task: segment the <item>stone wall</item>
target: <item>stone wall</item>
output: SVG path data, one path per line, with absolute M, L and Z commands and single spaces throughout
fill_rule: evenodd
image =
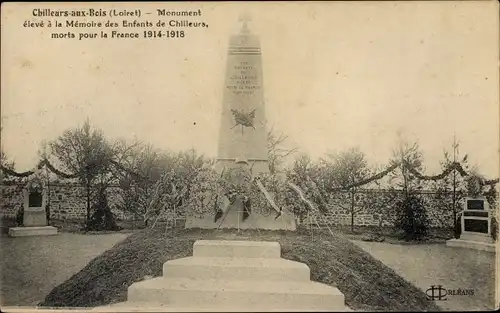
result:
M 86 215 L 86 196 L 85 187 L 70 183 L 51 184 L 49 189 L 50 201 L 50 219 L 84 219 Z M 354 218 L 354 226 L 391 226 L 394 221 L 394 213 L 387 209 L 387 193 L 383 191 L 363 190 L 356 193 L 356 202 Z M 328 202 L 329 215 L 316 214 L 316 220 L 319 224 L 342 225 L 351 225 L 350 196 L 348 192 L 340 192 L 330 195 Z M 426 205 L 427 213 L 431 227 L 448 227 L 453 225 L 452 211 L 448 208 L 450 201 L 430 192 L 425 192 L 421 195 Z M 6 185 L 0 185 L 1 196 L 0 207 L 0 217 L 14 218 L 23 204 L 22 184 L 13 183 Z M 109 205 L 117 218 L 123 220 L 132 220 L 132 214 L 124 212 L 117 207 L 119 194 L 119 187 L 110 187 L 107 191 Z M 178 211 L 178 218 L 182 219 L 185 215 L 183 211 Z M 459 212 L 462 207 L 462 201 L 457 204 Z
M 315 214 L 316 219 L 319 224 L 340 225 L 351 225 L 352 211 L 354 211 L 354 225 L 359 226 L 393 226 L 395 221 L 396 215 L 393 209 L 390 208 L 387 191 L 372 190 L 360 190 L 356 192 L 356 197 L 354 209 L 351 209 L 350 195 L 349 192 L 337 192 L 328 199 L 329 210 L 329 215 Z M 453 212 L 451 208 L 451 194 L 443 196 L 432 192 L 422 192 L 420 195 L 424 202 L 430 227 L 449 227 L 453 226 Z M 461 211 L 463 204 L 463 200 L 458 200 L 456 204 L 456 211 Z
M 65 184 L 51 184 L 47 193 L 49 200 L 46 202 L 50 204 L 50 215 L 51 219 L 85 219 L 87 210 L 86 209 L 87 203 L 85 187 L 73 183 Z M 8 218 L 14 218 L 23 204 L 23 194 L 22 192 L 24 185 L 14 183 L 6 185 L 0 185 L 0 193 L 1 197 L 0 208 L 0 216 Z M 131 219 L 130 215 L 117 208 L 119 193 L 119 188 L 115 186 L 107 188 L 108 203 L 118 219 Z

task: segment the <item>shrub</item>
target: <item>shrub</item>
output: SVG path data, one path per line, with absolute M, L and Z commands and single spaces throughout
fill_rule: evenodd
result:
M 497 241 L 498 231 L 498 224 L 495 216 L 493 216 L 491 220 L 491 237 L 496 241 Z
M 94 207 L 94 212 L 92 215 L 85 228 L 86 231 L 117 231 L 123 229 L 116 224 L 116 220 L 114 214 L 112 213 L 107 201 L 107 197 L 104 193 L 99 195 L 99 199 L 97 203 Z
M 24 212 L 24 208 L 22 207 L 17 211 L 16 216 L 16 222 L 17 226 L 23 226 Z
M 429 223 L 426 214 L 425 208 L 422 200 L 414 194 L 411 194 L 401 200 L 397 200 L 395 204 L 399 209 L 397 219 L 395 225 L 398 228 L 403 231 L 402 237 L 407 241 L 416 240 L 420 240 L 427 235 L 428 227 Z

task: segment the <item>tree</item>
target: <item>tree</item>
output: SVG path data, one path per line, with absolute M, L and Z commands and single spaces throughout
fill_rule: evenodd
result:
M 140 144 L 128 150 L 128 155 L 120 159 L 125 170 L 118 173 L 121 190 L 121 202 L 118 206 L 125 211 L 133 213 L 135 217 L 140 217 L 146 227 L 152 219 L 169 209 L 175 209 L 182 205 L 186 199 L 191 186 L 197 174 L 203 163 L 203 156 L 197 154 L 195 150 L 184 151 L 177 153 L 162 152 L 147 144 Z M 123 142 L 121 146 L 128 147 Z
M 3 149 L 0 148 L 0 165 L 8 169 L 13 170 L 15 169 L 15 162 L 10 160 L 6 154 Z
M 276 133 L 272 127 L 268 132 L 267 136 L 269 161 L 269 165 L 270 173 L 274 174 L 280 169 L 287 157 L 291 156 L 299 150 L 295 147 L 296 148 L 286 148 L 285 144 L 289 136 L 283 133 L 284 132 Z
M 120 202 L 118 206 L 121 210 L 131 213 L 136 217 L 140 217 L 146 226 L 151 216 L 149 205 L 152 195 L 155 191 L 155 185 L 163 173 L 173 168 L 173 162 L 170 162 L 168 169 L 163 167 L 165 159 L 169 157 L 167 153 L 162 153 L 149 144 L 137 143 L 130 145 L 123 140 L 115 142 L 115 159 L 122 167 L 114 169 L 120 188 Z
M 317 163 L 313 162 L 307 154 L 300 154 L 294 161 L 292 168 L 287 171 L 287 179 L 299 187 L 305 198 L 309 200 L 308 204 L 298 198 L 298 201 L 294 207 L 293 210 L 297 216 L 301 219 L 308 213 L 310 213 L 312 208 L 310 204 L 314 204 L 315 208 L 319 210 L 319 213 L 327 214 L 328 208 L 328 198 L 322 190 L 322 186 L 318 179 L 321 169 Z
M 364 153 L 360 151 L 358 147 L 354 147 L 342 152 L 335 154 L 328 154 L 328 160 L 323 160 L 326 169 L 323 173 L 331 177 L 324 180 L 332 184 L 329 188 L 341 187 L 345 188 L 358 182 L 366 178 L 370 173 Z M 354 231 L 354 221 L 355 215 L 362 207 L 357 208 L 357 201 L 359 197 L 357 194 L 358 187 L 352 187 L 347 190 L 349 201 L 349 205 L 348 209 L 351 217 L 351 231 Z
M 196 177 L 206 161 L 207 162 L 209 161 L 202 154 L 198 154 L 195 149 L 188 149 L 190 150 L 180 152 L 174 156 L 174 162 L 175 176 L 180 189 L 184 189 L 185 187 L 185 192 L 180 199 L 181 204 L 187 202 L 187 196 L 191 189 Z
M 87 206 L 86 223 L 90 220 L 91 214 L 91 193 L 96 180 L 99 176 L 109 172 L 110 162 L 113 157 L 113 150 L 100 129 L 92 129 L 88 118 L 81 128 L 67 130 L 55 140 L 49 143 L 52 153 L 68 173 L 78 175 L 79 182 L 85 186 Z
M 0 165 L 1 167 L 12 171 L 15 169 L 15 165 L 14 161 L 10 161 L 5 153 L 1 147 L 0 149 Z M 4 173 L 3 169 L 0 169 L 0 180 L 2 183 L 6 175 Z
M 395 226 L 399 228 L 404 232 L 404 236 L 406 240 L 413 240 L 422 238 L 427 234 L 428 222 L 424 203 L 419 192 L 422 188 L 422 184 L 419 178 L 413 175 L 411 171 L 423 172 L 423 158 L 417 142 L 412 144 L 400 137 L 399 136 L 397 146 L 393 153 L 393 159 L 391 162 L 395 162 L 400 165 L 391 175 L 391 182 L 396 181 L 396 185 L 401 192 L 402 197 L 396 199 L 393 203 L 393 207 L 396 211 L 396 222 Z
M 309 176 L 313 167 L 313 163 L 310 157 L 306 154 L 301 154 L 294 160 L 292 168 L 290 172 L 290 177 L 294 183 L 301 185 L 308 180 L 308 176 Z
M 450 210 L 453 221 L 454 234 L 457 239 L 459 236 L 458 213 L 461 211 L 458 205 L 466 194 L 467 190 L 466 180 L 454 169 L 451 174 L 434 183 L 434 188 L 436 196 L 445 209 Z M 453 164 L 460 161 L 462 167 L 467 173 L 469 170 L 467 154 L 460 156 L 459 149 L 459 143 L 454 136 L 452 147 L 453 151 L 450 157 L 449 151 L 444 151 L 444 159 L 440 162 L 443 172 Z
M 0 145 L 0 165 L 10 170 L 14 170 L 15 168 L 15 162 L 8 159 L 8 157 L 5 152 L 2 145 L 1 147 Z M 0 137 L 3 130 L 3 127 L 0 127 Z M 0 174 L 3 175 L 3 172 L 4 171 L 0 171 Z M 3 180 L 3 176 L 1 177 Z

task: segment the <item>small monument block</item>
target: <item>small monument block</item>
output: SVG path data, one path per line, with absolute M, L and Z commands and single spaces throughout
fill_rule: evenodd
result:
M 32 227 L 47 226 L 46 209 L 46 197 L 47 199 L 46 190 L 43 184 L 40 180 L 36 179 L 29 182 L 23 190 L 24 205 L 23 226 L 28 227 Z
M 42 179 L 39 176 L 37 171 L 34 175 L 28 182 L 23 190 L 23 223 L 22 227 L 9 228 L 9 237 L 34 236 L 57 235 L 57 228 L 47 225 L 47 219 L 46 204 L 47 198 L 46 189 Z
M 472 248 L 474 249 L 494 252 L 495 250 L 494 240 L 491 236 L 491 215 L 492 213 L 489 207 L 486 197 L 477 196 L 475 197 L 466 197 L 464 203 L 464 209 L 461 216 L 461 235 L 459 239 L 452 239 L 447 241 L 447 246 L 462 247 Z

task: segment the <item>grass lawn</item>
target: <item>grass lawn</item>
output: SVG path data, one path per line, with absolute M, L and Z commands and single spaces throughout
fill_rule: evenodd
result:
M 347 305 L 356 310 L 377 311 L 438 311 L 439 307 L 429 300 L 421 290 L 404 280 L 392 270 L 341 235 L 334 236 L 324 231 L 316 231 L 312 234 L 304 229 L 294 232 L 279 231 L 229 230 L 172 229 L 166 232 L 161 228 L 151 230 L 145 230 L 132 234 L 122 242 L 93 260 L 84 268 L 68 280 L 52 290 L 46 297 L 43 306 L 62 307 L 91 307 L 125 301 L 128 287 L 133 283 L 142 280 L 146 275 L 161 276 L 163 263 L 169 260 L 192 255 L 193 243 L 199 239 L 213 239 L 278 241 L 281 245 L 283 258 L 306 263 L 311 269 L 311 275 L 313 280 L 335 286 L 345 295 Z

